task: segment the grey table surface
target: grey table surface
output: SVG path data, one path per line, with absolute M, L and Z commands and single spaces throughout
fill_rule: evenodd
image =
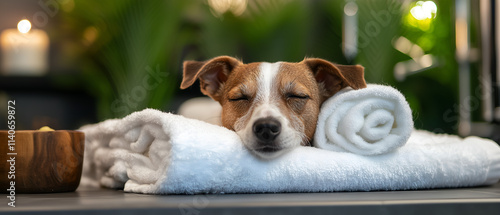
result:
M 76 192 L 44 194 L 16 194 L 16 208 L 7 207 L 7 198 L 0 208 L 0 214 L 142 214 L 181 214 L 185 215 L 220 214 L 437 214 L 441 215 L 452 214 L 489 214 L 500 215 L 500 183 L 492 186 L 469 188 L 402 191 L 352 192 L 318 193 L 286 193 L 252 194 L 195 195 L 149 195 L 126 193 L 120 190 L 113 190 L 101 188 L 79 188 Z

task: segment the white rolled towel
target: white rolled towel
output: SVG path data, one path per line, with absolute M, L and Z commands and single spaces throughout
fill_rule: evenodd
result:
M 81 184 L 89 186 L 102 186 L 112 188 L 122 188 L 127 192 L 158 194 L 249 193 L 276 192 L 322 192 L 345 191 L 395 190 L 421 189 L 489 185 L 497 183 L 500 177 L 500 147 L 493 141 L 475 137 L 461 138 L 451 135 L 438 135 L 423 131 L 414 131 L 407 144 L 395 152 L 374 156 L 365 156 L 349 153 L 336 152 L 310 147 L 298 147 L 275 159 L 262 161 L 246 149 L 235 132 L 222 127 L 168 113 L 147 109 L 132 114 L 121 119 L 108 120 L 97 124 L 84 126 L 80 129 L 85 133 L 85 157 Z
M 404 145 L 410 136 L 413 128 L 412 112 L 404 96 L 397 90 L 392 87 L 383 85 L 369 84 L 367 88 L 356 90 L 348 87 L 340 91 L 323 103 L 319 114 L 316 132 L 314 138 L 314 146 L 323 149 L 344 152 L 349 152 L 362 155 L 375 155 L 387 153 L 396 149 Z

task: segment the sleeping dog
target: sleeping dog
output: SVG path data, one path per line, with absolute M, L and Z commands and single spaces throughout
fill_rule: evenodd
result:
M 260 62 L 245 64 L 239 60 L 228 56 L 220 56 L 204 62 L 192 61 L 185 61 L 181 89 L 188 88 L 199 78 L 202 93 L 219 102 L 222 107 L 221 122 L 223 126 L 236 132 L 248 149 L 261 158 L 270 159 L 278 156 L 288 150 L 301 145 L 306 146 L 310 144 L 315 131 L 319 111 L 322 103 L 343 88 L 348 86 L 354 89 L 365 88 L 364 67 L 357 65 L 340 65 L 316 58 L 307 58 L 298 63 L 282 62 L 271 63 Z

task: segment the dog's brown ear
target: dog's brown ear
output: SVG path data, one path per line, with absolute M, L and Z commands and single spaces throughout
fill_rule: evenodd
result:
M 310 58 L 302 61 L 310 68 L 319 84 L 321 93 L 324 100 L 332 96 L 343 88 L 349 86 L 355 89 L 365 88 L 367 86 L 364 77 L 364 67 L 357 65 L 342 65 L 334 64 L 328 61 L 322 59 L 314 58 Z
M 242 64 L 242 62 L 234 58 L 227 56 L 220 56 L 207 61 L 202 62 L 194 61 L 185 61 L 183 65 L 183 80 L 180 87 L 181 89 L 185 89 L 192 85 L 196 81 L 197 77 L 200 81 L 200 88 L 203 94 L 210 96 L 213 100 L 219 101 L 220 95 L 221 86 L 227 79 L 229 75 L 236 66 Z

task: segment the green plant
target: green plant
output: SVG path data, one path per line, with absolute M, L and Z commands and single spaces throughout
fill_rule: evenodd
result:
M 81 49 L 81 69 L 89 90 L 98 98 L 98 119 L 103 119 L 115 117 L 121 117 L 135 111 L 148 107 L 161 109 L 172 96 L 177 85 L 176 72 L 179 60 L 176 54 L 183 45 L 177 42 L 181 23 L 181 16 L 187 1 L 174 1 L 154 0 L 142 1 L 132 0 L 110 1 L 96 1 L 74 0 L 74 9 L 64 15 L 65 28 L 71 32 L 77 51 Z

